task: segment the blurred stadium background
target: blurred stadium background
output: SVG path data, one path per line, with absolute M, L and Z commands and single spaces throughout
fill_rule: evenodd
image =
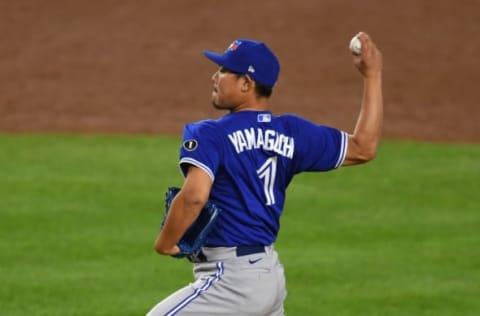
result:
M 425 1 L 335 0 L 235 1 L 207 0 L 154 1 L 0 0 L 0 223 L 0 315 L 142 315 L 161 298 L 192 280 L 190 263 L 157 256 L 152 248 L 163 209 L 164 188 L 182 183 L 176 156 L 184 123 L 221 115 L 209 105 L 213 67 L 201 54 L 203 49 L 223 51 L 234 38 L 249 37 L 265 41 L 279 54 L 283 70 L 272 100 L 274 113 L 294 112 L 321 123 L 352 131 L 357 115 L 362 88 L 361 77 L 353 67 L 347 46 L 351 37 L 360 30 L 369 32 L 384 53 L 385 139 L 375 162 L 358 168 L 344 168 L 332 173 L 301 175 L 291 184 L 277 248 L 286 268 L 289 294 L 286 304 L 287 315 L 456 315 L 480 315 L 480 273 L 480 169 L 478 85 L 480 81 L 479 1 Z

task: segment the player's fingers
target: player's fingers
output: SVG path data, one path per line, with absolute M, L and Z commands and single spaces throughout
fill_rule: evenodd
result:
M 368 57 L 370 48 L 370 43 L 368 34 L 364 32 L 360 32 L 355 36 L 357 37 L 361 44 L 361 49 L 360 54 L 358 54 L 352 53 L 354 62 L 357 67 L 363 67 L 364 61 L 369 58 Z
M 370 36 L 366 33 L 364 32 L 360 32 L 359 37 L 360 40 L 362 44 L 362 55 L 366 56 L 367 55 L 370 53 L 371 53 L 371 49 L 372 43 Z
M 381 54 L 378 50 L 375 44 L 371 38 L 367 33 L 363 32 L 359 32 L 357 36 L 361 43 L 361 54 L 354 56 L 354 62 L 357 67 L 364 76 L 367 76 L 373 73 L 377 73 L 382 67 L 382 61 Z
M 375 44 L 371 38 L 367 33 L 362 33 L 360 37 L 362 44 L 362 59 L 367 63 L 374 62 L 376 59 L 378 54 L 378 50 Z

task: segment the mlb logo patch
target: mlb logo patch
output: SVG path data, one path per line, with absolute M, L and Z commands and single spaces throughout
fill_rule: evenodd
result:
M 229 47 L 226 49 L 229 51 L 235 51 L 237 49 L 240 44 L 241 46 L 241 42 L 237 40 L 235 40 L 235 41 L 231 43 Z
M 263 122 L 261 123 L 267 122 L 271 122 L 271 114 L 267 113 L 262 113 L 257 115 L 257 122 Z

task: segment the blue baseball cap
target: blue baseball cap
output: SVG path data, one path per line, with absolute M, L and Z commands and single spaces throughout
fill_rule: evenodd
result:
M 220 54 L 208 51 L 203 52 L 205 56 L 220 66 L 237 73 L 247 74 L 254 80 L 259 83 L 267 86 L 271 88 L 276 84 L 280 70 L 280 65 L 278 59 L 271 50 L 267 47 L 265 43 L 247 39 L 236 39 L 231 43 L 223 54 Z

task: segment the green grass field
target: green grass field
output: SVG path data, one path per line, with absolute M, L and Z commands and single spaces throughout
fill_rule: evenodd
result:
M 377 159 L 369 164 L 321 174 L 309 173 L 298 176 L 290 186 L 279 239 L 276 245 L 286 269 L 288 293 L 286 315 L 403 315 L 407 316 L 480 315 L 480 146 L 452 145 L 386 141 L 382 145 Z M 177 165 L 179 138 L 149 136 L 31 135 L 0 135 L 0 316 L 47 315 L 143 315 L 161 298 L 192 280 L 191 263 L 156 255 L 152 248 L 163 210 L 164 189 L 168 186 L 181 184 L 182 178 Z

